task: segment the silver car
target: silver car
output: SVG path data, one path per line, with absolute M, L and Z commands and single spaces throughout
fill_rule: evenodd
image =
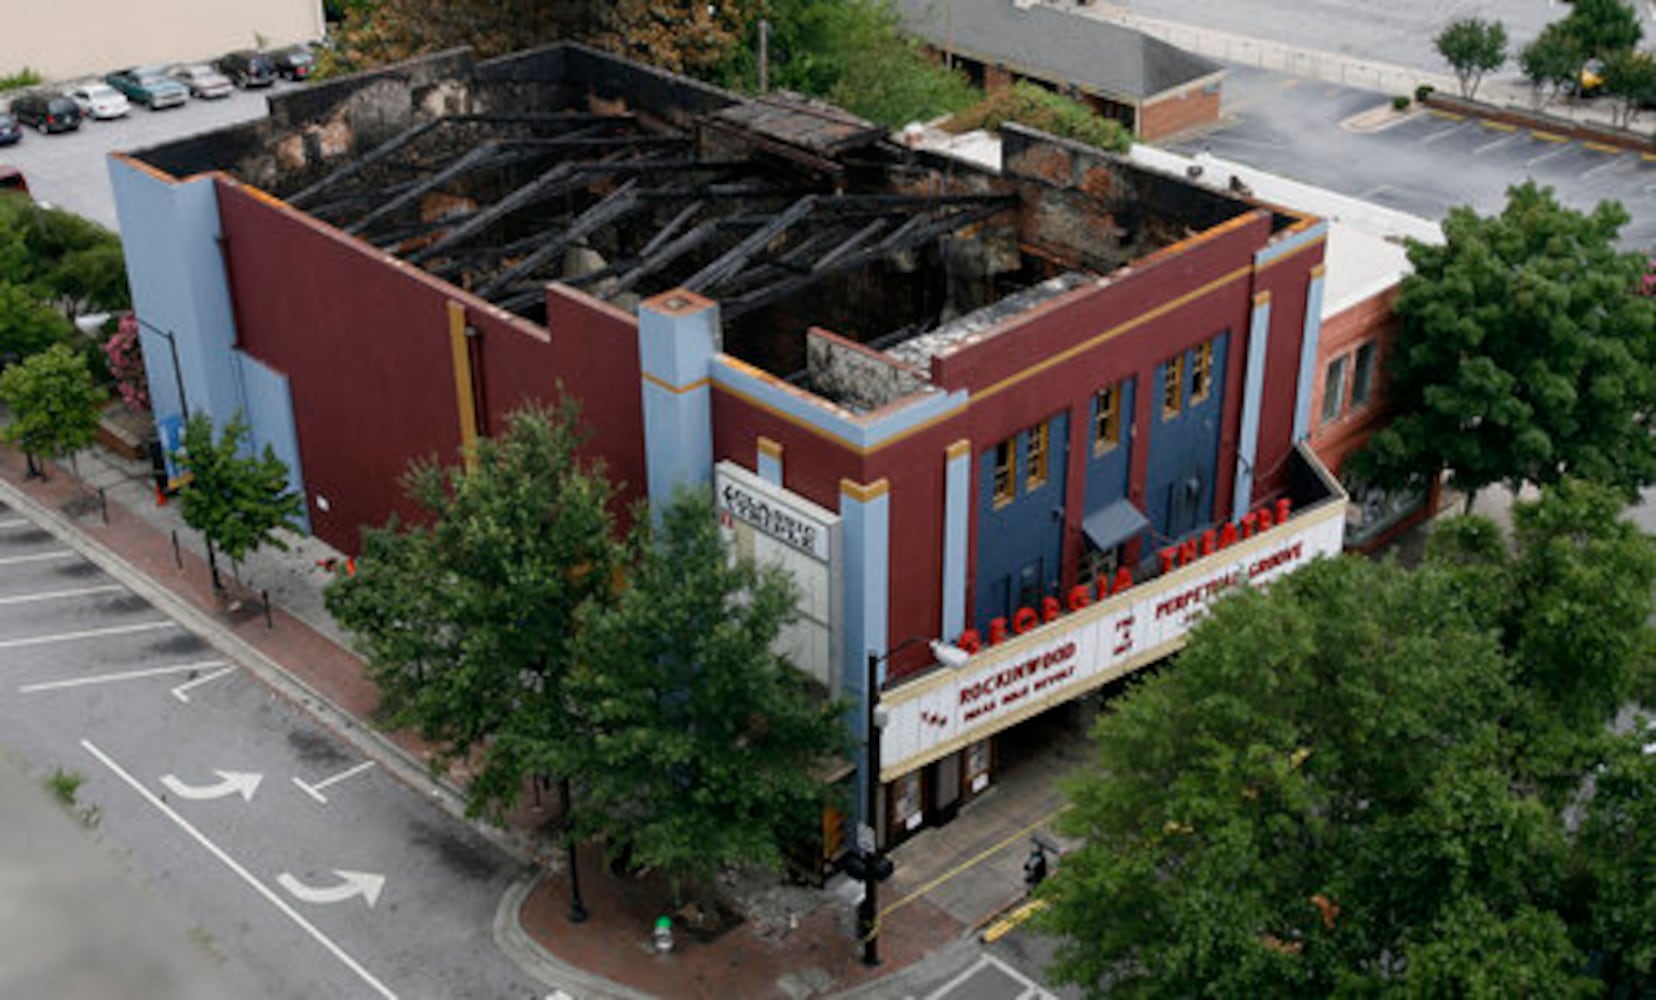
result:
M 126 116 L 130 109 L 129 101 L 122 93 L 101 82 L 89 81 L 78 86 L 68 92 L 68 96 L 73 99 L 80 109 L 83 118 L 107 120 Z
M 170 77 L 185 86 L 194 98 L 214 99 L 226 97 L 233 91 L 232 81 L 226 76 L 206 64 L 186 64 L 172 67 L 168 73 Z

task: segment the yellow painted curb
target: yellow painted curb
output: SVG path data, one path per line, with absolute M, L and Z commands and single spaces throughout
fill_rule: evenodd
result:
M 1558 143 L 1565 143 L 1569 141 L 1568 137 L 1559 134 L 1540 131 L 1538 130 L 1531 130 L 1530 134 L 1532 138 L 1545 142 Z
M 1464 120 L 1465 116 L 1460 114 L 1431 108 L 1430 112 L 1433 116 L 1447 120 L 1458 121 Z
M 1017 907 L 985 929 L 981 939 L 984 943 L 993 943 L 1048 906 L 1047 900 L 1036 899 L 1027 902 Z
M 1596 152 L 1604 153 L 1614 155 L 1620 154 L 1623 150 L 1619 147 L 1601 143 L 1584 141 L 1582 144 L 1583 148 Z
M 1506 132 L 1515 132 L 1518 128 L 1513 124 L 1484 119 L 1480 121 L 1480 124 L 1489 129 Z
M 1648 162 L 1656 163 L 1656 153 L 1641 153 L 1641 158 Z

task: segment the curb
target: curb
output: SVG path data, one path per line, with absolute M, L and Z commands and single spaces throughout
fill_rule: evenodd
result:
M 492 929 L 494 940 L 503 953 L 526 974 L 549 986 L 578 990 L 583 1000 L 656 1000 L 651 996 L 587 972 L 560 959 L 538 943 L 523 928 L 520 916 L 522 905 L 546 877 L 544 873 L 537 873 L 512 884 L 503 894 L 494 916 Z

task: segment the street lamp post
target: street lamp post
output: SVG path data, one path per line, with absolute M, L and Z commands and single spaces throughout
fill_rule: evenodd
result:
M 864 890 L 858 913 L 858 933 L 863 946 L 862 961 L 867 966 L 878 966 L 878 885 L 881 878 L 878 830 L 881 754 L 880 732 L 883 728 L 884 714 L 878 703 L 880 665 L 916 642 L 929 641 L 931 652 L 944 667 L 957 668 L 965 664 L 971 655 L 958 647 L 914 635 L 881 654 L 867 652 L 864 697 L 864 750 L 865 764 L 863 826 L 858 830 L 858 851 Z

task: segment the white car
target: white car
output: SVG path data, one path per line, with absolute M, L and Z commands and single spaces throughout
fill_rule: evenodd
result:
M 226 97 L 234 90 L 231 79 L 206 64 L 188 64 L 173 67 L 168 71 L 169 76 L 186 87 L 191 95 L 196 98 L 214 99 Z
M 68 94 L 79 107 L 83 118 L 106 120 L 127 116 L 130 108 L 129 102 L 125 95 L 104 83 L 96 82 L 88 82 L 73 89 Z

